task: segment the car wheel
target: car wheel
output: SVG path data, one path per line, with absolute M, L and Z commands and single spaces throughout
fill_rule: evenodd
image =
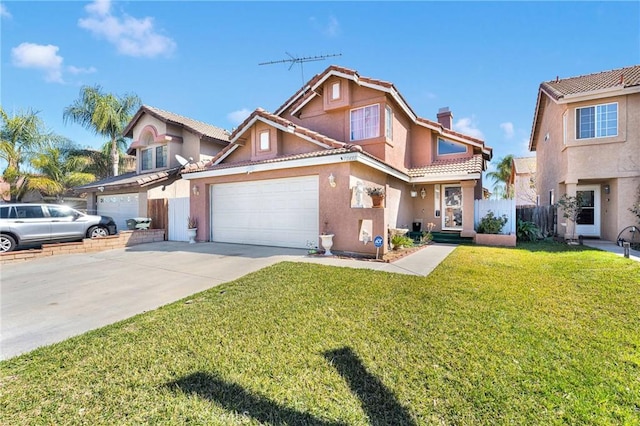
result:
M 9 252 L 15 249 L 16 246 L 16 242 L 14 238 L 8 235 L 6 235 L 2 234 L 1 236 L 0 234 L 0 252 Z
M 87 233 L 88 237 L 91 238 L 104 237 L 109 235 L 108 231 L 106 228 L 98 226 L 94 226 L 90 228 L 89 229 Z

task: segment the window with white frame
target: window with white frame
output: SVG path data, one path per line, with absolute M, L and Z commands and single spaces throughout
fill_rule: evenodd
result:
M 393 139 L 393 112 L 390 106 L 387 105 L 385 108 L 385 132 L 386 138 L 390 140 Z
M 380 135 L 380 128 L 379 105 L 377 104 L 355 109 L 350 111 L 350 118 L 351 140 L 353 141 L 379 137 Z
M 167 145 L 163 145 L 155 148 L 155 164 L 156 168 L 162 168 L 167 167 Z
M 268 129 L 267 131 L 260 132 L 259 137 L 259 146 L 261 151 L 269 150 L 270 148 L 270 137 Z
M 440 138 L 438 138 L 437 145 L 437 155 L 448 155 L 466 153 L 467 151 L 467 146 L 461 143 L 451 141 Z
M 332 100 L 336 100 L 340 98 L 340 82 L 334 82 L 331 86 L 331 98 Z
M 580 108 L 576 108 L 576 139 L 596 138 L 617 136 L 618 120 L 618 103 L 611 103 Z
M 141 155 L 141 160 L 142 165 L 141 166 L 142 170 L 148 170 L 152 169 L 153 149 L 150 148 L 142 150 Z

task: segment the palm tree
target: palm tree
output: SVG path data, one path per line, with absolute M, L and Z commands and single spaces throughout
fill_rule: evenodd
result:
M 9 116 L 4 109 L 0 106 L 0 117 L 2 124 L 0 131 L 0 159 L 6 161 L 7 165 L 3 173 L 4 180 L 11 184 L 12 199 L 16 199 L 24 190 L 24 184 L 26 175 L 22 167 L 26 162 L 27 166 L 30 160 L 48 143 L 57 143 L 64 139 L 52 132 L 46 131 L 43 121 L 38 117 L 38 113 L 31 110 L 25 112 L 15 113 Z
M 513 155 L 510 154 L 499 160 L 495 171 L 488 172 L 486 176 L 494 181 L 494 192 L 502 198 L 507 199 L 513 198 L 513 187 L 509 183 L 510 176 L 512 171 L 513 159 Z
M 140 106 L 141 102 L 138 96 L 134 95 L 119 96 L 109 93 L 104 93 L 99 85 L 93 86 L 82 86 L 80 93 L 80 97 L 71 105 L 64 109 L 63 116 L 65 122 L 71 120 L 94 132 L 98 135 L 104 136 L 109 138 L 111 149 L 111 163 L 113 176 L 117 176 L 119 171 L 119 161 L 118 142 L 125 127 L 131 119 L 134 111 Z
M 67 144 L 59 146 L 47 146 L 39 153 L 32 158 L 31 165 L 38 172 L 28 177 L 27 182 L 27 188 L 33 190 L 38 190 L 49 195 L 55 196 L 59 199 L 62 194 L 67 190 L 73 187 L 86 184 L 96 180 L 96 176 L 85 171 L 90 164 L 90 160 L 87 156 L 78 155 L 75 148 Z
M 96 176 L 96 180 L 101 180 L 110 176 L 112 171 L 111 164 L 111 142 L 106 142 L 99 150 L 93 149 L 76 149 L 72 155 L 84 157 L 89 161 L 85 170 L 86 171 Z M 127 147 L 127 143 L 125 138 L 119 138 L 117 144 L 119 159 L 119 175 L 123 172 L 124 166 L 122 161 L 125 157 L 125 150 Z

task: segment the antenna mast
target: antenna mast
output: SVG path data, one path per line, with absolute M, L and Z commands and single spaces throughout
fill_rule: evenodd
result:
M 342 56 L 342 53 L 336 54 L 320 55 L 316 56 L 300 57 L 296 57 L 288 52 L 284 52 L 291 58 L 279 60 L 259 63 L 258 65 L 266 65 L 282 63 L 291 63 L 288 69 L 289 71 L 296 63 L 300 64 L 301 70 L 302 80 L 302 84 L 304 84 L 304 76 L 303 63 L 305 62 L 320 61 L 330 57 L 335 57 Z

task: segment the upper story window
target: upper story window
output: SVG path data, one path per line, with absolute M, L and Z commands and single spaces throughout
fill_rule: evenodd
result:
M 269 131 L 264 131 L 259 133 L 259 149 L 262 151 L 269 150 L 270 148 L 270 136 Z
M 618 103 L 611 103 L 581 108 L 576 108 L 576 139 L 596 138 L 613 136 L 617 136 L 618 120 Z
M 438 138 L 437 143 L 437 155 L 442 155 L 461 154 L 467 152 L 467 146 L 461 143 L 450 141 L 440 138 Z
M 152 167 L 152 161 L 153 149 L 150 148 L 142 150 L 141 154 L 142 158 L 141 157 L 142 162 L 141 167 L 142 170 L 150 170 Z
M 166 145 L 162 145 L 155 148 L 155 164 L 156 168 L 160 168 L 167 167 L 167 147 Z
M 390 140 L 393 139 L 393 112 L 390 106 L 387 105 L 385 108 L 385 134 L 386 138 Z
M 350 111 L 350 118 L 351 140 L 353 141 L 379 137 L 380 135 L 380 128 L 379 105 L 377 104 L 355 109 Z
M 336 82 L 331 85 L 331 98 L 332 100 L 336 100 L 340 98 L 340 82 Z

